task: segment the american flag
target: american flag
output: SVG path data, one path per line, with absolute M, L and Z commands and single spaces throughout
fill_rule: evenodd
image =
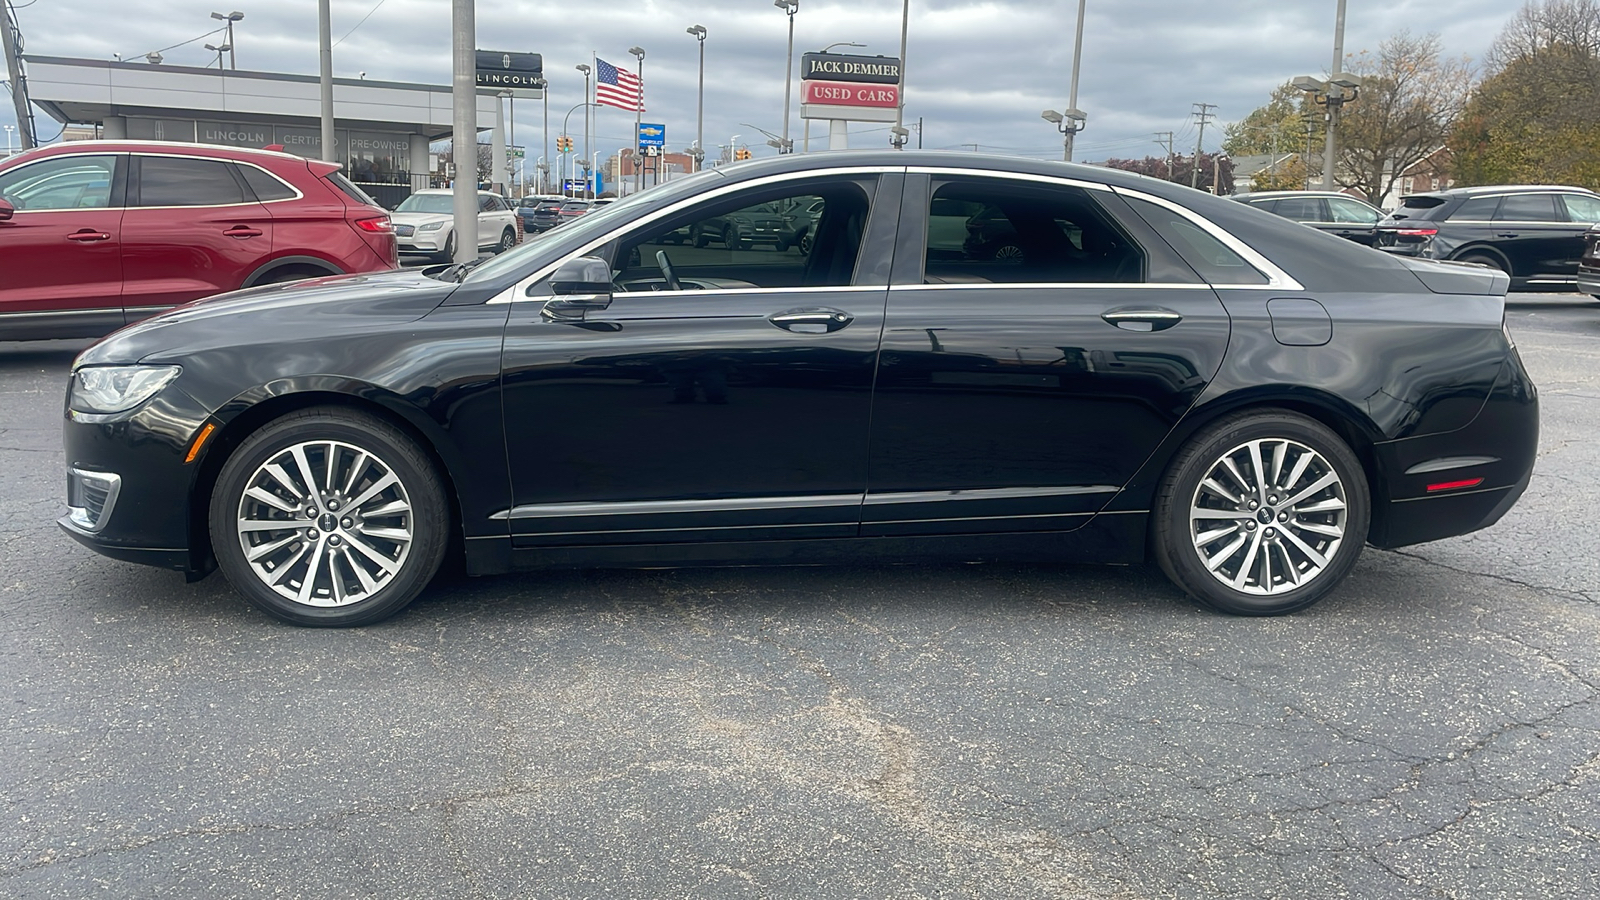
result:
M 601 59 L 596 58 L 597 78 L 595 92 L 595 102 L 631 111 L 644 111 L 642 92 L 642 82 L 638 76 L 615 66 Z

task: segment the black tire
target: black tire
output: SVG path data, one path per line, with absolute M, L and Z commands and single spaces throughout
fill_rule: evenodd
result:
M 1365 473 L 1355 454 L 1337 434 L 1317 421 L 1282 409 L 1247 411 L 1229 416 L 1196 434 L 1172 462 L 1158 492 L 1151 527 L 1152 551 L 1160 567 L 1175 584 L 1207 606 L 1231 614 L 1258 616 L 1280 615 L 1306 608 L 1333 591 L 1348 574 L 1364 547 L 1370 521 L 1370 498 Z M 1243 464 L 1235 463 L 1249 486 L 1227 473 L 1223 459 L 1243 452 Z M 1257 448 L 1266 477 L 1256 480 L 1249 446 L 1252 441 L 1268 441 Z M 1202 486 L 1208 479 L 1236 492 L 1233 510 L 1213 488 Z M 1219 517 L 1191 517 L 1191 508 L 1218 509 Z M 1306 492 L 1330 473 L 1337 480 L 1330 486 Z M 1302 493 L 1306 495 L 1288 509 L 1277 505 Z M 1216 563 L 1216 575 L 1201 555 L 1215 548 L 1208 558 Z M 1302 469 L 1299 464 L 1302 450 L 1313 454 Z M 1337 538 L 1325 532 L 1342 529 Z
M 517 237 L 515 229 L 509 227 L 504 229 L 498 246 L 495 252 L 502 253 L 513 249 L 517 244 Z
M 1469 253 L 1459 257 L 1458 261 L 1481 264 L 1510 274 L 1504 262 L 1493 254 L 1481 253 Z
M 730 250 L 741 250 L 748 249 L 748 244 L 741 242 L 734 227 L 730 225 L 724 228 L 722 235 L 722 240 L 726 248 Z
M 800 236 L 797 243 L 799 251 L 802 255 L 810 255 L 813 247 L 813 241 L 811 233 L 807 231 Z
M 314 272 L 303 269 L 287 268 L 270 272 L 255 282 L 255 286 L 290 283 L 311 278 L 324 277 L 332 273 L 320 272 Z
M 701 228 L 695 227 L 691 232 L 692 243 L 695 248 L 703 248 L 709 245 L 710 239 Z
M 436 261 L 449 263 L 454 261 L 455 250 L 456 246 L 456 236 L 453 231 L 448 237 L 444 248 L 435 257 Z
M 252 604 L 281 621 L 303 626 L 340 627 L 368 625 L 393 615 L 411 603 L 433 577 L 443 560 L 449 536 L 449 517 L 444 485 L 430 459 L 407 434 L 381 418 L 350 408 L 324 406 L 293 412 L 253 432 L 229 457 L 220 473 L 209 504 L 209 533 L 218 564 L 233 587 Z M 313 481 L 331 466 L 333 486 L 320 486 L 313 505 L 302 479 L 293 487 L 267 472 L 273 462 L 294 481 L 301 467 L 291 465 L 294 447 L 300 447 Z M 293 527 L 243 531 L 241 522 L 273 524 L 281 520 Z M 290 542 L 250 562 L 243 544 L 258 552 L 279 541 Z M 264 489 L 295 512 L 256 499 Z M 363 547 L 379 554 L 393 569 L 360 551 Z M 307 533 L 318 535 L 315 548 L 304 547 Z M 408 543 L 381 536 L 403 534 L 409 529 Z M 392 474 L 397 482 L 386 487 L 377 484 Z M 278 593 L 279 589 L 300 594 L 301 600 Z M 342 502 L 359 506 L 334 513 Z M 275 587 L 266 581 L 278 572 Z M 245 496 L 253 485 L 259 492 Z

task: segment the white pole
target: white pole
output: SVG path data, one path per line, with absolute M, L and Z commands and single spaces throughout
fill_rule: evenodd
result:
M 475 69 L 475 0 L 453 0 L 452 17 L 452 44 L 453 66 L 452 94 L 453 112 L 452 143 L 455 172 L 453 191 L 454 235 L 456 242 L 454 261 L 460 263 L 476 260 L 478 254 L 477 141 L 477 123 Z
M 331 23 L 330 0 L 319 0 L 318 16 L 319 23 L 320 93 L 320 118 L 321 158 L 325 161 L 337 161 L 334 132 L 334 115 L 331 50 Z

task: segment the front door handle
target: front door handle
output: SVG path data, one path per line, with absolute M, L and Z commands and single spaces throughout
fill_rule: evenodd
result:
M 95 231 L 91 229 L 83 229 L 67 235 L 65 239 L 82 243 L 109 240 L 112 236 L 108 233 Z
M 263 231 L 244 225 L 237 225 L 223 231 L 224 235 L 237 238 L 244 238 L 262 235 Z
M 1102 314 L 1102 319 L 1116 327 L 1131 331 L 1147 332 L 1164 330 L 1178 324 L 1182 319 L 1182 315 L 1174 311 L 1162 308 L 1144 308 L 1124 307 L 1111 310 Z
M 818 307 L 809 307 L 788 310 L 768 316 L 768 320 L 778 327 L 792 332 L 812 334 L 829 333 L 842 329 L 853 321 L 853 315 L 838 309 Z

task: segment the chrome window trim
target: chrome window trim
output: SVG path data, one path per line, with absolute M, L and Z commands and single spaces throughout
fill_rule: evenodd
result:
M 549 276 L 563 263 L 573 258 L 587 254 L 637 227 L 645 226 L 695 205 L 746 189 L 790 181 L 822 177 L 902 173 L 907 170 L 902 166 L 843 166 L 832 168 L 780 173 L 749 180 L 723 185 L 677 202 L 629 221 L 593 240 L 535 272 L 489 300 L 488 304 L 515 303 L 524 300 L 543 302 L 546 297 L 528 298 L 523 296 L 527 288 Z
M 122 208 L 129 211 L 138 210 L 209 209 L 223 209 L 291 202 L 304 198 L 304 194 L 292 185 L 260 166 L 253 163 L 221 157 L 192 154 L 133 151 L 128 156 L 167 158 L 208 161 L 241 165 L 249 165 L 260 170 L 294 190 L 296 196 L 279 200 L 265 201 L 259 200 L 226 204 L 206 204 L 171 206 L 136 206 L 126 205 Z
M 1137 190 L 1113 185 L 1112 191 L 1121 196 L 1130 197 L 1152 203 L 1177 213 L 1215 238 L 1241 257 L 1269 281 L 1264 285 L 1249 285 L 1218 283 L 1209 283 L 1216 290 L 1243 290 L 1301 291 L 1306 290 L 1298 281 L 1247 244 L 1229 232 L 1202 216 L 1177 203 Z
M 1098 289 L 1147 290 L 1151 289 L 1172 290 L 1195 290 L 1210 291 L 1213 285 L 1202 283 L 1120 282 L 1112 283 L 1096 282 L 993 282 L 986 283 L 930 284 L 902 284 L 889 286 L 891 291 L 935 290 L 1008 289 Z
M 1030 173 L 978 170 L 950 167 L 926 166 L 911 166 L 906 169 L 907 174 L 920 174 L 980 178 L 1000 178 L 1062 185 L 1086 189 L 1110 192 L 1114 190 L 1110 185 L 1063 176 L 1041 175 Z

